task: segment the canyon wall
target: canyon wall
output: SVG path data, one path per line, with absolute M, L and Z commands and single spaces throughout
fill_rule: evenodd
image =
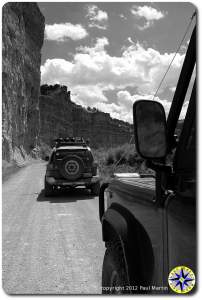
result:
M 2 135 L 3 139 L 2 146 L 2 152 L 3 158 L 7 161 L 15 160 L 16 153 L 23 155 L 30 152 L 38 144 L 39 129 L 40 125 L 39 110 L 40 67 L 41 61 L 41 48 L 43 43 L 45 20 L 36 3 L 12 2 L 4 4 L 2 12 Z
M 40 122 L 41 126 L 40 131 L 40 140 L 46 144 L 51 145 L 53 139 L 59 137 L 65 137 L 69 135 L 76 136 L 80 136 L 90 140 L 91 146 L 95 148 L 104 147 L 111 147 L 123 144 L 129 142 L 132 132 L 132 125 L 123 121 L 111 118 L 110 114 L 94 110 L 88 110 L 81 106 L 71 101 L 70 93 L 65 86 L 58 86 L 60 85 L 50 86 L 46 85 L 41 87 L 41 94 L 39 103 L 40 111 Z

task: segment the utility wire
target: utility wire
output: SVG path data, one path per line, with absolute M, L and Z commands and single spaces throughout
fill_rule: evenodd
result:
M 154 99 L 156 96 L 166 76 L 175 58 L 181 47 L 182 43 L 183 43 L 186 36 L 189 30 L 194 17 L 196 16 L 196 10 L 195 10 L 191 18 L 190 17 L 190 21 L 187 27 L 183 37 L 173 57 L 163 77 L 160 82 L 158 87 L 154 95 L 152 100 L 154 100 Z

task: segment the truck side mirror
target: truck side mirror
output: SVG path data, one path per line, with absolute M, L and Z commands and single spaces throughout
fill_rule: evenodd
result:
M 137 151 L 143 158 L 148 159 L 158 159 L 166 157 L 167 151 L 166 124 L 166 119 L 165 112 L 163 107 L 160 103 L 156 101 L 146 100 L 139 100 L 134 103 L 133 108 L 134 130 L 135 142 Z

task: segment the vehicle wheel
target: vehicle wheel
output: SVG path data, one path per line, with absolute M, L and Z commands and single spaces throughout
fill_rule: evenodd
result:
M 79 178 L 83 172 L 84 165 L 82 159 L 79 157 L 75 155 L 70 155 L 68 156 L 67 156 L 61 161 L 59 169 L 62 176 L 69 180 L 75 180 Z
M 103 263 L 102 274 L 102 294 L 128 294 L 131 292 L 126 290 L 126 286 L 128 286 L 129 285 L 127 277 L 126 267 L 125 267 L 123 254 L 121 249 L 113 244 L 111 244 L 106 250 Z
M 49 184 L 45 181 L 45 197 L 49 197 L 54 195 L 54 187 L 53 186 Z
M 92 195 L 98 196 L 99 195 L 100 187 L 100 183 L 98 180 L 97 182 L 91 185 L 90 187 Z

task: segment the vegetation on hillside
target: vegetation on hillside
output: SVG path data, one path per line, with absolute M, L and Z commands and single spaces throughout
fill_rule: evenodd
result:
M 113 148 L 106 149 L 104 148 L 93 150 L 94 157 L 97 162 L 99 167 L 99 171 L 103 181 L 107 181 L 114 173 L 149 173 L 153 173 L 152 170 L 147 168 L 143 159 L 138 154 L 135 148 L 135 144 L 126 144 Z

